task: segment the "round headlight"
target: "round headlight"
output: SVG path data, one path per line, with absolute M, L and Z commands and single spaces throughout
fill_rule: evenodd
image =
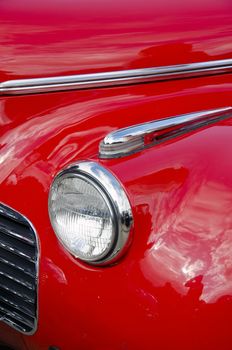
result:
M 49 211 L 51 223 L 58 238 L 70 253 L 83 261 L 101 264 L 114 261 L 122 255 L 128 245 L 132 223 L 132 214 L 130 205 L 127 197 L 122 187 L 116 178 L 108 171 L 105 168 L 94 162 L 81 162 L 62 171 L 55 179 L 51 187 L 49 198 Z

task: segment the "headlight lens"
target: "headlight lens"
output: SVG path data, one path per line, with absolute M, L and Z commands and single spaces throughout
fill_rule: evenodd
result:
M 50 217 L 55 233 L 66 248 L 70 252 L 76 257 L 88 262 L 102 263 L 106 261 L 111 261 L 125 247 L 128 240 L 132 222 L 132 217 L 129 202 L 119 182 L 105 169 L 96 163 L 92 162 L 83 162 L 60 173 L 53 183 L 51 188 L 49 202 L 49 209 Z M 117 201 L 117 196 L 122 196 L 117 202 L 111 197 L 117 193 L 115 200 Z

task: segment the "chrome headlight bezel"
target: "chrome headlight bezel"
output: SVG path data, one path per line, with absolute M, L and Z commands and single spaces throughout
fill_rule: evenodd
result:
M 72 165 L 63 170 L 55 177 L 50 189 L 49 198 L 49 212 L 50 220 L 57 237 L 68 251 L 77 258 L 87 263 L 98 265 L 104 265 L 113 263 L 121 257 L 125 252 L 130 243 L 132 234 L 133 219 L 131 207 L 129 200 L 122 186 L 113 174 L 104 167 L 98 163 L 93 161 L 83 161 Z M 54 223 L 52 208 L 52 202 L 51 195 L 54 187 L 58 181 L 68 177 L 78 177 L 79 179 L 83 179 L 92 185 L 97 190 L 104 200 L 109 210 L 114 230 L 112 237 L 112 242 L 106 251 L 96 258 L 92 258 L 84 259 L 74 254 L 65 243 L 65 242 L 56 231 Z

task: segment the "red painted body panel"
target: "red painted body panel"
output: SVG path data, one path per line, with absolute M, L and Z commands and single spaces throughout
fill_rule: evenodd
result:
M 115 1 L 101 0 L 41 0 L 37 3 L 29 0 L 1 0 L 0 5 L 0 81 L 11 79 L 52 76 L 101 71 L 158 66 L 231 58 L 232 54 L 231 41 L 231 18 L 232 2 L 228 0 L 197 0 L 191 1 L 173 0 L 147 1 L 139 0 L 130 1 L 120 0 Z
M 189 112 L 229 106 L 232 100 L 232 74 L 111 88 L 15 97 L 0 97 L 0 200 L 28 217 L 35 227 L 40 241 L 39 306 L 38 331 L 32 336 L 24 336 L 0 322 L 0 340 L 19 350 L 46 350 L 51 344 L 63 350 L 135 350 L 148 349 L 167 350 L 171 349 L 186 350 L 232 350 L 232 163 L 231 158 L 232 118 L 180 137 L 134 155 L 120 159 L 98 161 L 98 142 L 112 130 L 130 125 Z M 3 0 L 0 4 L 1 29 L 0 48 L 0 80 L 146 67 L 231 58 L 231 0 L 179 1 L 93 1 L 41 1 L 37 4 L 28 0 Z M 92 267 L 75 260 L 58 242 L 49 222 L 47 206 L 49 187 L 54 176 L 64 167 L 82 159 L 93 159 L 100 162 L 117 176 L 124 186 L 132 205 L 134 220 L 134 236 L 132 244 L 124 258 L 116 266 L 102 268 Z
M 39 288 L 39 320 L 37 332 L 32 336 L 20 336 L 30 350 L 46 350 L 50 344 L 65 350 L 76 349 L 184 349 L 231 350 L 232 334 L 231 330 L 232 318 L 232 215 L 232 171 L 231 152 L 232 118 L 128 157 L 115 160 L 100 161 L 119 178 L 128 193 L 133 209 L 135 224 L 133 243 L 125 257 L 116 266 L 101 268 L 91 267 L 72 258 L 58 242 L 49 222 L 47 207 L 48 192 L 51 181 L 57 172 L 65 166 L 81 159 L 97 159 L 98 143 L 109 131 L 132 124 L 187 112 L 228 106 L 232 99 L 231 75 L 220 76 L 98 90 L 1 98 L 1 145 L 0 200 L 26 215 L 33 223 L 39 235 L 41 250 Z M 0 339 L 10 343 L 15 338 L 6 334 L 7 326 L 0 325 Z M 17 332 L 9 331 L 17 336 Z

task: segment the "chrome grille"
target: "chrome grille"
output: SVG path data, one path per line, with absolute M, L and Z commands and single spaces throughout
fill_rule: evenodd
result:
M 0 320 L 6 323 L 16 329 L 24 333 L 32 333 L 35 331 L 37 322 L 37 283 L 38 247 L 36 234 L 32 226 L 27 219 L 12 209 L 0 203 Z

